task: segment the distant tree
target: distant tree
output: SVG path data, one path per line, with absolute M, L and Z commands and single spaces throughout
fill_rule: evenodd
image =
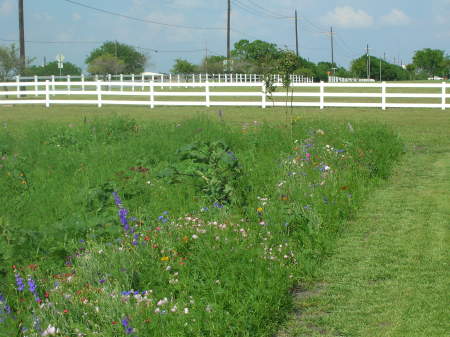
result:
M 103 54 L 105 55 L 101 55 L 94 59 L 89 63 L 88 70 L 91 74 L 103 74 L 101 75 L 109 74 L 113 74 L 122 73 L 126 69 L 126 65 L 124 61 L 112 55 L 108 54 Z
M 196 73 L 198 72 L 197 67 L 197 66 L 184 59 L 176 59 L 175 62 L 174 66 L 172 67 L 171 72 L 175 74 L 189 74 Z
M 429 76 L 433 77 L 436 75 L 442 75 L 445 71 L 445 66 L 446 60 L 444 56 L 444 51 L 435 49 L 426 48 L 415 52 L 413 59 L 413 63 L 418 70 L 422 70 L 426 72 Z
M 19 74 L 20 70 L 20 58 L 18 52 L 18 50 L 14 44 L 9 45 L 11 46 L 0 46 L 0 78 L 3 82 L 6 78 Z
M 31 76 L 35 75 L 40 76 L 60 75 L 60 70 L 58 67 L 58 61 L 54 61 L 49 63 L 44 66 L 33 66 L 26 68 L 25 73 L 26 75 Z M 69 62 L 64 62 L 63 67 L 61 70 L 61 74 L 65 76 L 66 75 L 80 75 L 82 71 L 79 67 Z
M 224 71 L 224 62 L 227 58 L 224 56 L 218 56 L 212 55 L 214 56 L 205 57 L 202 61 L 202 63 L 199 70 L 204 73 L 212 73 L 210 74 L 219 73 L 223 73 Z
M 86 64 L 90 65 L 90 64 L 100 56 L 109 55 L 109 60 L 111 60 L 110 55 L 115 57 L 123 62 L 124 67 L 121 72 L 130 73 L 142 73 L 148 60 L 148 56 L 142 53 L 137 51 L 135 47 L 122 43 L 115 41 L 110 41 L 103 43 L 103 45 L 93 50 L 86 59 Z
M 396 81 L 407 80 L 411 77 L 408 71 L 397 65 L 393 64 L 387 62 L 382 59 L 372 56 L 370 60 L 370 78 L 376 80 L 380 80 L 380 60 L 381 62 L 381 81 Z M 351 64 L 351 72 L 355 74 L 358 78 L 367 78 L 367 57 L 368 56 L 364 55 L 359 58 L 353 60 Z
M 257 40 L 250 42 L 244 39 L 239 41 L 234 44 L 234 48 L 231 52 L 232 58 L 237 61 L 241 61 L 247 62 L 253 64 L 256 71 L 258 72 L 262 72 L 264 66 L 271 64 L 275 65 L 277 59 L 281 58 L 282 52 L 275 44 L 266 42 L 265 41 Z

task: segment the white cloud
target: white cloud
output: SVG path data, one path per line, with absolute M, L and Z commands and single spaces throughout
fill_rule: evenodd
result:
M 380 23 L 384 25 L 398 26 L 407 25 L 412 22 L 411 18 L 408 16 L 402 11 L 398 9 L 392 9 L 391 12 L 385 15 L 380 18 Z
M 368 27 L 373 25 L 374 21 L 373 17 L 368 14 L 362 10 L 355 9 L 349 6 L 345 6 L 343 7 L 336 7 L 333 11 L 329 12 L 324 16 L 320 19 L 322 23 L 328 25 L 332 25 L 344 28 L 363 28 Z
M 0 3 L 0 16 L 7 16 L 11 14 L 15 8 L 15 4 L 14 4 L 13 0 L 6 0 Z
M 72 14 L 72 20 L 75 21 L 79 21 L 81 19 L 81 15 L 78 13 L 76 12 Z

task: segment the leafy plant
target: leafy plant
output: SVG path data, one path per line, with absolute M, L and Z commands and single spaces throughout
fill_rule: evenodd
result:
M 186 178 L 191 178 L 196 187 L 212 202 L 225 203 L 239 202 L 238 189 L 237 185 L 242 172 L 237 158 L 228 145 L 221 141 L 209 142 L 196 142 L 183 147 L 178 150 L 179 162 L 166 168 L 159 175 L 159 177 L 168 179 L 172 183 L 186 182 Z

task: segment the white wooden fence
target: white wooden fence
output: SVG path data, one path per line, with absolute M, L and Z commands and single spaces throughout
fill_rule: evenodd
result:
M 12 81 L 19 82 L 39 82 L 47 80 L 54 82 L 62 81 L 66 82 L 75 81 L 96 81 L 101 80 L 109 82 L 116 81 L 124 82 L 141 83 L 147 81 L 151 81 L 161 83 L 169 82 L 170 83 L 180 83 L 184 82 L 195 83 L 211 82 L 226 83 L 236 83 L 261 82 L 263 79 L 263 75 L 255 74 L 240 74 L 236 73 L 218 74 L 145 74 L 138 74 L 140 75 L 130 74 L 124 74 L 114 75 L 108 74 L 103 76 L 95 75 L 70 75 L 58 76 L 54 75 L 48 76 L 15 76 L 9 79 Z M 307 77 L 300 75 L 291 75 L 291 81 L 294 83 L 312 83 L 314 82 L 313 78 Z M 281 75 L 274 74 L 272 79 L 276 82 L 281 83 Z
M 287 94 L 281 90 L 268 95 L 264 82 L 248 83 L 212 83 L 208 82 L 200 83 L 157 83 L 150 81 L 141 83 L 92 81 L 88 82 L 52 82 L 48 81 L 41 82 L 0 83 L 0 105 L 29 104 L 43 104 L 47 107 L 58 104 L 91 104 L 101 107 L 105 105 L 136 105 L 153 107 L 158 106 L 258 106 L 262 108 L 277 106 L 291 105 L 295 107 L 342 107 L 371 107 L 384 109 L 389 108 L 436 108 L 445 109 L 450 107 L 446 100 L 450 98 L 447 89 L 450 85 L 445 82 L 429 84 L 393 83 L 295 83 L 291 86 L 296 90 Z M 386 102 L 390 98 L 413 99 L 433 99 L 435 103 L 400 103 Z M 257 97 L 257 100 L 249 101 L 211 100 L 212 97 L 234 98 L 239 97 Z M 341 92 L 343 88 L 360 88 L 365 91 L 369 88 L 378 88 L 379 92 Z M 379 99 L 376 103 L 358 102 L 344 102 L 349 99 L 353 100 L 362 98 Z M 433 89 L 436 93 L 417 93 L 418 89 Z M 170 100 L 175 97 L 179 98 L 188 97 L 195 97 L 199 100 Z M 401 88 L 402 93 L 388 91 L 392 88 Z M 239 88 L 249 88 L 248 91 L 233 91 Z M 338 98 L 338 102 L 332 102 L 328 98 Z M 309 98 L 309 101 L 297 101 L 302 98 Z M 416 93 L 412 92 L 407 93 L 408 89 L 413 89 Z M 160 100 L 161 97 L 167 97 L 169 100 Z M 226 91 L 226 88 L 233 88 L 232 91 Z M 175 88 L 182 88 L 178 91 L 174 91 Z M 278 102 L 271 99 L 279 98 Z M 184 88 L 194 88 L 189 91 Z M 70 95 L 77 95 L 73 99 Z M 310 101 L 313 97 L 317 101 Z M 62 95 L 61 99 L 55 98 Z M 280 83 L 274 85 L 280 87 Z

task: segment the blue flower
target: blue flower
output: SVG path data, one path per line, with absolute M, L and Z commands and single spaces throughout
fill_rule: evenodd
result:
M 220 208 L 218 209 L 225 207 L 223 205 L 217 202 L 214 202 L 213 206 L 217 208 Z
M 122 202 L 117 192 L 114 192 L 112 193 L 114 198 L 115 204 L 119 207 L 121 207 L 122 203 Z
M 23 281 L 24 281 L 18 273 L 16 273 L 15 276 L 17 288 L 17 290 L 21 292 L 23 291 L 25 287 Z

